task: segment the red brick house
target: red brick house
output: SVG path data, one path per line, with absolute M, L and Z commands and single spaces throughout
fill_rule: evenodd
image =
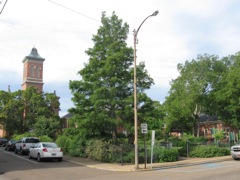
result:
M 210 139 L 214 137 L 214 134 L 216 130 L 222 130 L 226 132 L 226 138 L 228 138 L 231 132 L 236 137 L 231 137 L 235 139 L 235 142 L 237 138 L 238 139 L 239 130 L 235 127 L 229 124 L 225 123 L 221 120 L 219 120 L 217 116 L 210 116 L 205 114 L 201 114 L 199 118 L 199 127 L 198 125 L 199 131 L 199 136 L 203 136 L 208 138 Z

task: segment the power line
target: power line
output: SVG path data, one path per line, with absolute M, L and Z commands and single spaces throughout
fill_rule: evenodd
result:
M 1 14 L 8 0 L 6 0 L 0 13 Z M 0 2 L 1 5 L 2 1 L 2 0 Z
M 98 22 L 102 22 L 96 19 L 81 13 L 72 9 L 62 5 L 58 3 L 54 2 L 50 0 L 48 1 L 50 2 L 61 7 L 76 13 L 83 16 Z

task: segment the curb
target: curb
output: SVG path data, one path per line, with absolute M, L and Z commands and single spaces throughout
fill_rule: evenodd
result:
M 198 165 L 203 164 L 227 161 L 231 160 L 233 158 L 230 156 L 216 157 L 210 158 L 191 158 L 175 162 L 155 163 L 151 164 L 147 164 L 145 169 L 144 164 L 139 164 L 139 169 L 135 169 L 135 165 L 131 164 L 132 165 L 121 165 L 117 164 L 103 163 L 95 161 L 87 160 L 83 158 L 64 156 L 66 157 L 65 159 L 66 161 L 74 163 L 91 168 L 110 171 L 124 172 L 128 172 L 147 171 L 151 171 L 163 169 L 168 169 L 182 167 Z

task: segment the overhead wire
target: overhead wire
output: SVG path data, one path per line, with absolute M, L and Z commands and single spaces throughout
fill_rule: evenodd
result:
M 93 20 L 98 22 L 102 22 L 98 20 L 89 16 L 84 14 L 72 9 L 58 3 L 54 2 L 50 0 L 48 1 L 50 2 L 61 7 L 71 11 L 78 14 Z
M 6 4 L 8 0 L 6 0 L 0 13 L 1 14 L 3 10 L 4 9 Z M 1 0 L 0 5 L 2 2 Z
M 32 28 L 43 31 L 58 32 L 64 32 L 69 33 L 67 32 L 80 33 L 85 33 L 89 34 L 89 31 L 88 33 L 86 32 L 73 31 L 69 30 L 71 31 L 65 30 L 59 30 L 51 29 L 40 27 L 28 25 L 18 24 L 4 20 L 0 20 L 0 23 L 5 23 L 11 25 L 19 26 L 23 26 Z M 50 0 L 48 1 L 50 2 L 61 7 L 71 11 L 78 14 L 93 20 L 99 22 L 100 22 L 100 21 L 96 19 L 91 17 L 79 12 L 65 6 Z M 6 0 L 5 4 L 4 5 L 6 4 L 8 0 Z M 1 3 L 3 1 L 0 1 L 0 5 Z

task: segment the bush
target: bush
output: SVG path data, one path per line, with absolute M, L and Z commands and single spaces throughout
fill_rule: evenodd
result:
M 68 153 L 69 152 L 69 148 L 70 140 L 72 140 L 68 137 L 64 136 L 59 136 L 56 140 L 56 144 L 61 147 L 64 153 Z
M 93 159 L 104 162 L 110 162 L 109 155 L 109 151 L 108 153 L 109 149 L 108 144 L 106 141 L 100 140 L 90 140 L 87 142 L 86 151 L 87 156 Z
M 21 138 L 28 137 L 36 137 L 35 133 L 29 132 L 22 134 L 14 134 L 12 137 L 12 139 L 16 140 L 20 140 Z
M 85 148 L 86 150 L 86 141 L 85 139 L 81 139 L 81 138 L 76 137 L 72 139 L 69 142 L 69 153 L 71 156 L 78 157 L 86 157 Z
M 167 148 L 161 148 L 160 151 L 159 158 L 159 162 L 174 162 L 178 160 L 178 150 L 175 148 L 169 148 L 171 149 Z
M 195 148 L 190 152 L 190 156 L 193 157 L 199 157 L 203 158 L 214 157 L 221 156 L 230 155 L 230 152 L 229 148 L 220 148 L 216 146 L 199 146 Z
M 46 136 L 40 136 L 39 139 L 41 142 L 53 142 L 53 139 L 45 135 Z

